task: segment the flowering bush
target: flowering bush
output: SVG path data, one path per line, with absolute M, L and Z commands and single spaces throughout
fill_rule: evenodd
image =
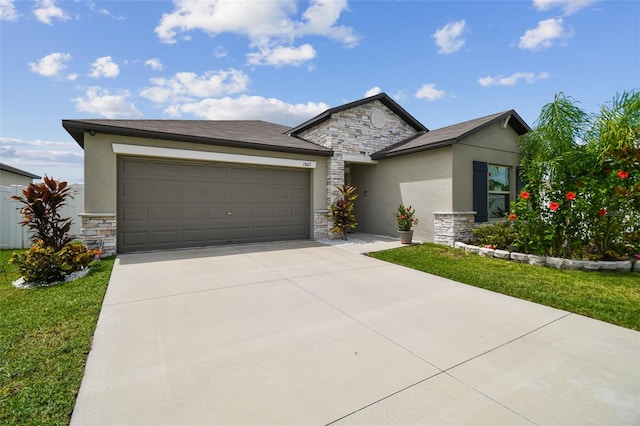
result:
M 397 220 L 398 224 L 398 231 L 407 231 L 411 230 L 412 226 L 418 224 L 418 219 L 414 217 L 415 213 L 415 209 L 412 209 L 412 206 L 406 207 L 403 205 L 399 205 L 398 209 L 394 214 Z
M 602 109 L 601 114 L 594 118 L 577 108 L 574 102 L 560 94 L 553 103 L 544 107 L 535 130 L 520 138 L 523 154 L 521 177 L 526 185 L 513 205 L 509 218 L 518 233 L 514 244 L 519 250 L 531 253 L 572 258 L 591 257 L 605 259 L 617 259 L 640 252 L 640 111 L 640 93 L 634 92 L 617 97 L 610 107 Z

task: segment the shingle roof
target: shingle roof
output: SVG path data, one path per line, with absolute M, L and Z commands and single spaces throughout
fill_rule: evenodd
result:
M 401 118 L 408 124 L 418 131 L 428 131 L 428 129 L 392 99 L 384 92 L 379 94 L 349 103 L 329 109 L 313 118 L 290 130 L 288 134 L 295 135 L 324 121 L 330 118 L 333 114 L 359 106 L 368 103 L 372 102 L 377 100 L 381 102 Z
M 372 154 L 371 158 L 376 160 L 421 151 L 438 148 L 451 145 L 467 137 L 484 128 L 497 122 L 503 122 L 508 119 L 508 123 L 520 136 L 531 130 L 524 120 L 513 110 L 510 110 L 457 124 L 422 133 Z
M 9 172 L 27 177 L 33 179 L 39 179 L 42 177 L 26 171 L 19 169 L 16 168 L 3 163 L 0 163 L 0 170 Z
M 310 142 L 286 134 L 289 127 L 257 120 L 246 121 L 242 120 L 217 121 L 203 120 L 137 120 L 84 119 L 80 120 L 62 120 L 62 125 L 83 149 L 86 132 L 92 132 L 135 137 L 139 137 L 235 147 L 284 152 L 331 156 L 333 152 L 328 149 Z

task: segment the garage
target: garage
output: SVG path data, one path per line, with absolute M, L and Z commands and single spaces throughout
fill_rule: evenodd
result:
M 304 239 L 310 238 L 310 174 L 308 169 L 260 166 L 228 163 L 117 156 L 117 207 L 117 244 L 119 253 L 186 248 L 228 244 Z

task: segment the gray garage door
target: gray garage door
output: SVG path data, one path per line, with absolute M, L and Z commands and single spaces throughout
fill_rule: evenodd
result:
M 164 160 L 132 157 L 118 157 L 118 251 L 122 253 L 139 251 L 160 250 L 238 243 L 273 241 L 309 238 L 310 216 L 309 172 L 305 169 L 295 169 L 249 166 L 220 163 Z

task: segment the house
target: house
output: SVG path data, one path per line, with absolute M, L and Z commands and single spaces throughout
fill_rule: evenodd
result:
M 170 249 L 236 243 L 298 239 L 321 239 L 330 237 L 329 207 L 337 198 L 337 186 L 347 182 L 357 187 L 359 195 L 356 205 L 359 231 L 377 234 L 396 235 L 396 225 L 393 213 L 400 203 L 415 206 L 420 223 L 415 227 L 415 239 L 452 244 L 454 240 L 468 236 L 474 224 L 503 216 L 517 190 L 516 170 L 520 157 L 516 138 L 529 130 L 527 124 L 512 110 L 431 131 L 387 95 L 383 93 L 330 109 L 294 128 L 261 121 L 142 120 L 63 120 L 62 125 L 85 151 L 85 212 L 81 214 L 84 240 L 91 246 L 103 242 L 106 253 Z
M 5 186 L 16 185 L 27 186 L 32 183 L 33 179 L 40 179 L 41 177 L 37 175 L 31 173 L 8 165 L 0 162 L 0 186 Z

